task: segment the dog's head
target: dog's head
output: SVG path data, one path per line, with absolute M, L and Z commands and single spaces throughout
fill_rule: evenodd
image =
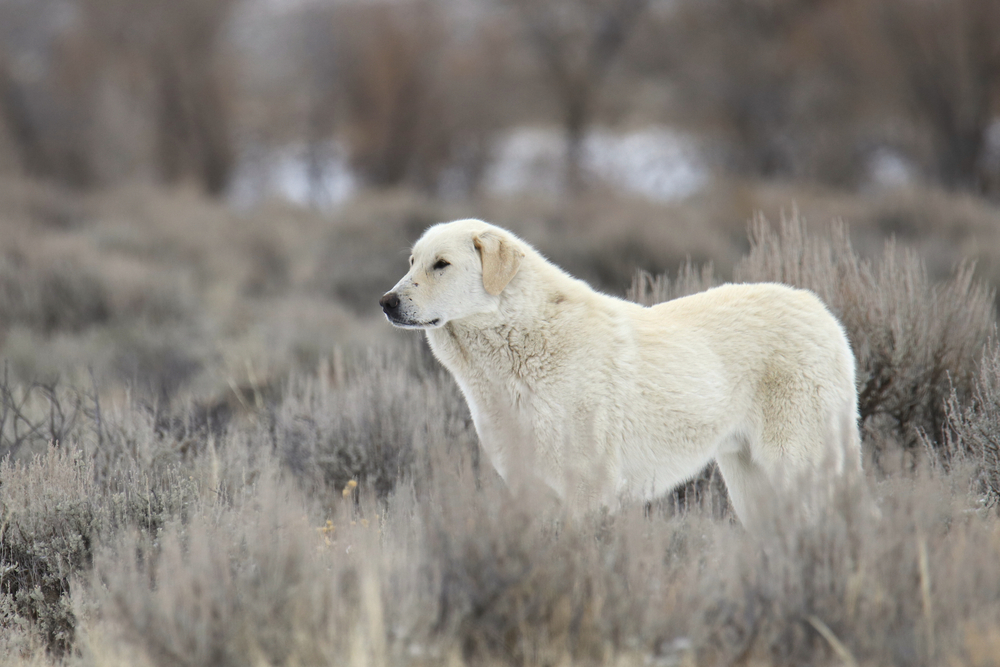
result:
M 496 311 L 499 307 L 501 293 L 516 274 L 525 255 L 522 245 L 515 237 L 504 230 L 478 220 L 460 220 L 433 226 L 425 232 L 411 250 L 409 271 L 379 302 L 389 321 L 397 327 L 429 329 L 442 326 L 449 321 Z

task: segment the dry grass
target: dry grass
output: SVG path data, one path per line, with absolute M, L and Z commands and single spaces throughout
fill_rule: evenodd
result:
M 20 381 L 58 376 L 88 381 L 91 366 L 103 387 L 129 385 L 161 402 L 229 393 L 230 384 L 271 383 L 293 369 L 310 369 L 336 345 L 350 349 L 399 339 L 383 322 L 375 301 L 403 272 L 408 247 L 425 227 L 435 222 L 474 214 L 514 229 L 568 271 L 611 293 L 623 294 L 637 269 L 670 273 L 688 259 L 698 264 L 712 261 L 719 275 L 728 279 L 747 248 L 746 221 L 759 209 L 775 220 L 793 202 L 820 232 L 836 214 L 849 221 L 854 247 L 862 258 L 879 257 L 887 232 L 919 250 L 930 280 L 945 279 L 962 256 L 977 260 L 979 276 L 994 277 L 1000 264 L 1000 213 L 977 199 L 916 192 L 852 197 L 825 191 L 750 183 L 723 183 L 682 203 L 657 204 L 608 192 L 593 192 L 569 202 L 527 197 L 444 203 L 407 191 L 365 193 L 328 215 L 272 203 L 255 211 L 237 212 L 185 190 L 169 192 L 138 186 L 85 195 L 18 180 L 0 180 L 2 249 L 0 253 L 0 354 Z
M 241 428 L 192 450 L 186 458 L 169 456 L 178 442 L 150 425 L 125 427 L 152 457 L 120 457 L 111 476 L 95 475 L 94 451 L 49 450 L 28 464 L 4 465 L 3 608 L 6 647 L 25 661 L 54 662 L 72 640 L 74 650 L 58 659 L 68 664 L 226 665 L 231 664 L 600 664 L 832 664 L 849 657 L 861 665 L 995 664 L 988 649 L 1000 621 L 995 563 L 1000 550 L 997 516 L 970 511 L 969 468 L 956 464 L 948 474 L 896 476 L 874 487 L 881 515 L 869 511 L 864 481 L 842 487 L 828 513 L 812 522 L 790 521 L 795 505 L 776 498 L 770 528 L 756 536 L 696 509 L 680 515 L 638 505 L 572 522 L 537 488 L 513 497 L 494 475 L 476 471 L 471 457 L 454 456 L 450 435 L 437 430 L 427 436 L 427 455 L 400 476 L 393 493 L 380 497 L 374 483 L 317 486 L 286 468 L 272 452 L 267 429 Z M 426 419 L 412 407 L 392 414 L 410 425 Z
M 662 501 L 571 520 L 541 487 L 509 492 L 479 453 L 468 411 L 454 383 L 415 341 L 373 337 L 360 315 L 365 296 L 343 307 L 322 295 L 380 289 L 398 278 L 409 242 L 428 221 L 468 214 L 460 204 L 442 204 L 404 193 L 359 200 L 330 220 L 277 206 L 245 218 L 187 196 L 138 191 L 62 202 L 73 224 L 48 225 L 37 211 L 58 201 L 50 192 L 25 190 L 3 219 L 31 272 L 6 274 L 13 286 L 56 269 L 89 273 L 108 307 L 108 319 L 80 318 L 49 332 L 26 315 L 4 323 L 2 354 L 12 357 L 0 391 L 5 413 L 0 440 L 7 457 L 0 468 L 0 649 L 12 664 L 110 665 L 345 664 L 675 665 L 718 664 L 998 665 L 1000 522 L 997 513 L 997 367 L 991 294 L 966 271 L 943 277 L 895 246 L 860 253 L 829 229 L 810 234 L 795 220 L 775 230 L 757 226 L 741 262 L 731 222 L 702 230 L 706 258 L 725 248 L 715 270 L 688 261 L 675 281 L 648 276 L 634 283 L 634 298 L 651 302 L 692 292 L 735 272 L 737 279 L 778 279 L 815 288 L 844 319 L 858 354 L 861 382 L 889 378 L 866 412 L 865 451 L 882 456 L 864 480 L 848 480 L 822 517 L 799 521 L 786 498 L 775 498 L 769 529 L 751 536 L 729 520 L 723 489 L 709 478 Z M 669 255 L 671 228 L 693 240 L 705 211 L 692 202 L 672 228 L 671 209 L 620 201 L 627 226 L 611 231 L 612 204 L 562 209 L 549 202 L 484 203 L 486 217 L 521 219 L 517 230 L 545 251 L 601 273 L 611 264 L 588 260 L 635 243 L 643 253 L 617 262 L 607 276 L 620 276 L 649 254 Z M 190 376 L 170 384 L 169 356 L 179 349 L 197 364 Z M 130 339 L 136 351 L 131 384 L 111 373 Z M 346 286 L 361 265 L 372 267 L 364 285 Z M 66 266 L 46 260 L 72 251 L 77 263 Z M 32 313 L 41 307 L 38 294 L 19 302 Z M 45 357 L 56 374 L 33 376 Z M 639 224 L 654 212 L 661 225 Z
M 973 490 L 980 495 L 982 504 L 987 508 L 1000 506 L 1000 349 L 995 343 L 984 353 L 979 373 L 969 400 L 963 402 L 956 392 L 949 399 L 946 406 L 948 427 L 945 450 L 942 454 L 943 462 L 947 464 L 955 460 L 974 466 L 975 474 L 973 482 Z

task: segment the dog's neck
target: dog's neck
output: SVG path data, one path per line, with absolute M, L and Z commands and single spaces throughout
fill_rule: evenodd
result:
M 493 318 L 476 317 L 448 322 L 442 327 L 426 331 L 432 348 L 439 360 L 455 374 L 464 374 L 473 368 L 484 368 L 493 365 L 483 363 L 488 359 L 495 361 L 503 360 L 514 376 L 521 376 L 529 363 L 538 363 L 547 353 L 537 327 L 529 326 L 529 318 L 516 321 Z
M 508 288 L 511 292 L 504 296 L 497 311 L 450 321 L 440 328 L 427 330 L 428 340 L 438 359 L 455 374 L 462 374 L 469 370 L 486 366 L 484 360 L 505 360 L 514 376 L 522 376 L 526 368 L 541 362 L 551 353 L 544 343 L 549 327 L 557 325 L 553 316 L 554 308 L 565 301 L 567 292 L 573 289 L 571 284 L 563 285 L 561 280 L 543 282 L 529 278 L 530 273 L 540 268 L 528 260 L 522 272 Z M 546 293 L 535 291 L 540 283 L 552 286 Z M 572 279 L 556 269 L 559 274 L 572 283 Z

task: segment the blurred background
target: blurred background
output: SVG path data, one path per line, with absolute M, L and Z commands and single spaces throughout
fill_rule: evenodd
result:
M 759 211 L 773 221 L 798 210 L 817 229 L 843 218 L 863 256 L 880 252 L 887 237 L 918 249 L 932 277 L 946 276 L 965 257 L 977 260 L 977 275 L 997 285 L 1000 274 L 1000 4 L 994 0 L 0 0 L 0 359 L 12 380 L 90 382 L 159 400 L 245 401 L 296 368 L 315 368 L 359 348 L 413 338 L 386 325 L 376 301 L 405 272 L 408 247 L 427 225 L 454 217 L 480 217 L 511 228 L 568 270 L 610 293 L 624 295 L 636 270 L 674 273 L 683 262 L 710 263 L 724 279 L 747 247 L 747 221 Z

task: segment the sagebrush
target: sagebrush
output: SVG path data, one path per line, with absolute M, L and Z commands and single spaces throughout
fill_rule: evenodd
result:
M 921 273 L 918 259 L 891 248 L 873 262 L 859 259 L 839 237 L 812 237 L 794 220 L 775 233 L 760 226 L 736 279 L 777 279 L 814 288 L 844 320 L 858 355 L 862 388 L 879 376 L 892 379 L 866 416 L 865 445 L 883 463 L 899 454 L 906 466 L 870 468 L 867 478 L 846 480 L 819 517 L 797 517 L 793 498 L 774 498 L 767 529 L 754 536 L 727 520 L 720 504 L 696 502 L 698 493 L 725 493 L 709 483 L 659 503 L 630 505 L 580 518 L 567 513 L 544 489 L 528 486 L 514 496 L 478 454 L 474 430 L 460 392 L 420 345 L 384 348 L 365 354 L 335 354 L 277 384 L 238 386 L 236 404 L 161 405 L 136 394 L 109 401 L 98 385 L 22 384 L 8 376 L 2 395 L 6 409 L 17 407 L 33 434 L 19 443 L 0 466 L 0 643 L 14 663 L 197 665 L 595 664 L 763 664 L 996 665 L 1000 649 L 1000 582 L 994 574 L 1000 551 L 996 495 L 997 353 L 991 342 L 992 295 L 965 272 L 938 284 Z M 635 298 L 651 301 L 678 296 L 715 283 L 713 272 L 688 265 L 677 282 L 648 276 L 636 281 Z M 930 344 L 930 353 L 901 347 Z

